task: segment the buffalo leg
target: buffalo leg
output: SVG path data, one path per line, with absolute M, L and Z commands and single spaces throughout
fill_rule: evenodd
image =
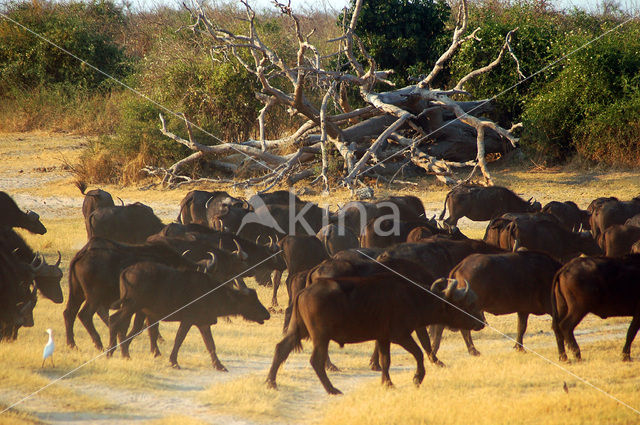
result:
M 404 338 L 394 341 L 393 342 L 399 345 L 413 355 L 416 360 L 417 364 L 416 372 L 414 376 L 413 381 L 416 386 L 419 386 L 423 380 L 425 375 L 424 361 L 424 357 L 420 348 L 410 334 Z
M 70 292 L 66 307 L 63 313 L 65 325 L 67 344 L 70 348 L 76 348 L 74 336 L 74 332 L 73 328 L 76 317 L 81 306 L 84 301 L 84 297 L 80 298 L 78 295 L 74 295 L 74 291 L 70 291 Z
M 373 371 L 381 371 L 382 369 L 380 365 L 379 356 L 380 358 L 379 349 L 379 345 L 377 341 L 375 343 L 374 350 L 371 356 L 369 363 L 370 369 Z
M 221 363 L 217 356 L 215 346 L 210 327 L 210 325 L 197 325 L 198 328 L 201 334 L 206 347 L 211 357 L 212 363 L 214 368 L 219 371 L 228 372 L 227 368 Z
M 100 337 L 93 323 L 93 317 L 97 309 L 91 304 L 86 303 L 80 310 L 78 314 L 79 319 L 85 327 L 92 339 L 97 349 L 101 351 L 103 350 L 103 345 Z
M 441 367 L 445 367 L 444 363 L 439 360 L 436 355 L 433 351 L 431 345 L 428 333 L 426 328 L 421 328 L 416 330 L 416 333 L 421 344 L 430 361 L 434 364 Z
M 290 322 L 293 309 L 293 307 L 292 303 L 289 303 L 289 304 L 285 310 L 284 316 L 283 329 L 283 333 L 286 333 Z
M 289 355 L 296 347 L 300 347 L 301 338 L 296 334 L 298 333 L 289 331 L 285 336 L 276 346 L 271 368 L 270 368 L 266 382 L 269 388 L 276 388 L 276 378 L 277 372 L 281 364 L 285 362 Z
M 473 343 L 470 330 L 461 330 L 460 332 L 467 347 L 469 354 L 473 356 L 479 356 L 480 352 L 476 349 Z
M 567 314 L 558 324 L 558 325 L 569 348 L 572 352 L 576 360 L 581 360 L 581 355 L 579 346 L 575 338 L 574 331 L 576 327 L 584 317 L 586 314 L 586 312 L 580 311 L 574 311 L 570 310 Z
M 130 319 L 133 314 L 129 315 L 129 319 L 126 323 L 126 327 L 122 329 L 122 335 L 120 338 L 121 344 L 121 348 L 123 357 L 129 357 L 129 348 L 132 341 L 135 336 L 143 329 L 145 315 L 140 312 L 136 312 L 133 324 L 131 331 L 130 330 L 128 334 L 124 335 L 128 329 Z
M 151 354 L 155 357 L 162 356 L 158 346 L 158 341 L 161 337 L 159 330 L 159 324 L 158 320 L 151 321 L 147 316 L 146 321 L 147 329 L 150 341 L 150 350 Z
M 273 283 L 272 305 L 272 307 L 278 307 L 277 292 L 281 282 L 282 271 L 276 270 L 274 274 L 272 279 Z M 287 285 L 289 285 L 290 276 L 288 276 L 287 279 Z
M 180 369 L 177 359 L 178 352 L 188 332 L 192 325 L 192 324 L 184 322 L 180 322 L 180 323 L 175 339 L 174 346 L 170 355 L 170 362 L 171 366 L 175 368 Z
M 565 349 L 564 338 L 563 334 L 558 324 L 558 320 L 554 317 L 552 320 L 552 329 L 555 335 L 556 340 L 558 349 L 559 359 L 560 361 L 564 362 L 568 361 Z
M 633 341 L 637 333 L 640 328 L 640 314 L 636 314 L 632 319 L 627 333 L 626 340 L 625 344 L 623 348 L 623 361 L 631 361 L 630 353 L 630 349 Z
M 437 354 L 441 341 L 444 328 L 444 327 L 445 326 L 437 324 L 439 325 L 433 325 L 429 327 L 429 331 L 431 334 L 431 338 L 433 341 L 431 347 L 432 345 L 432 352 L 435 356 Z
M 393 386 L 389 373 L 390 363 L 390 341 L 382 341 L 378 340 L 377 342 L 379 353 L 380 362 L 382 369 L 382 384 L 389 387 Z
M 334 364 L 333 364 L 328 354 L 327 357 L 325 364 L 325 369 L 329 371 L 335 372 L 339 372 L 341 370 Z
M 329 339 L 313 339 L 314 347 L 309 361 L 328 394 L 341 394 L 341 392 L 332 385 L 326 373 L 325 367 L 328 356 L 328 349 Z
M 119 310 L 112 314 L 108 321 L 109 323 L 109 343 L 106 354 L 108 358 L 112 356 L 117 344 L 118 337 L 121 333 L 120 329 L 123 324 L 123 320 L 124 310 Z M 124 351 L 123 354 L 124 357 Z
M 517 315 L 518 315 L 517 338 L 516 343 L 514 347 L 517 351 L 524 352 L 526 351 L 523 344 L 523 337 L 526 331 L 527 327 L 528 318 L 529 314 L 527 313 L 522 313 L 518 312 Z
M 96 312 L 105 325 L 109 326 L 109 315 L 108 308 L 104 306 L 99 306 L 96 311 Z

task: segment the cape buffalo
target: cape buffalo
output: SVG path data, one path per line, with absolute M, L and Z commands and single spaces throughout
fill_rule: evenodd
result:
M 624 224 L 626 220 L 640 213 L 640 197 L 636 197 L 629 201 L 611 201 L 604 204 L 592 214 L 591 223 L 591 229 L 593 237 L 600 245 L 603 249 L 603 242 L 602 237 L 606 229 L 611 226 L 617 224 Z
M 7 193 L 0 191 L 0 228 L 9 228 L 18 227 L 23 228 L 34 234 L 45 234 L 47 230 L 44 225 L 40 222 L 39 215 L 33 211 L 27 210 L 26 213 L 21 210 L 14 201 Z
M 103 207 L 110 207 L 115 206 L 112 196 L 107 192 L 101 189 L 95 189 L 85 192 L 87 188 L 86 182 L 79 181 L 75 184 L 84 196 L 85 196 L 83 201 L 82 210 L 87 232 L 88 239 L 90 238 L 89 217 L 94 210 Z
M 357 235 L 352 230 L 345 226 L 340 227 L 336 224 L 329 224 L 320 229 L 316 236 L 322 243 L 327 254 L 331 256 L 341 251 L 359 247 L 359 243 Z
M 450 216 L 443 222 L 450 226 L 456 226 L 459 218 L 466 217 L 474 221 L 479 221 L 490 220 L 508 212 L 535 212 L 540 211 L 541 207 L 540 203 L 533 200 L 525 201 L 510 190 L 504 187 L 496 186 L 485 187 L 481 186 L 460 185 L 451 190 L 446 196 L 444 203 L 444 208 L 439 218 L 442 221 L 448 207 Z
M 571 231 L 582 230 L 590 230 L 590 213 L 585 210 L 581 210 L 574 202 L 570 201 L 561 202 L 553 201 L 547 204 L 542 208 L 541 212 L 553 215 L 564 228 Z
M 43 296 L 58 304 L 63 302 L 63 294 L 60 283 L 63 274 L 59 267 L 61 262 L 61 256 L 58 250 L 58 258 L 55 264 L 48 264 L 44 255 L 35 253 L 28 245 L 21 236 L 11 229 L 5 230 L 0 230 L 0 239 L 5 247 L 11 251 L 14 255 L 15 260 L 21 262 L 23 266 L 29 268 L 33 267 L 35 286 Z
M 460 289 L 469 285 L 478 297 L 477 305 L 480 310 L 496 315 L 518 313 L 517 339 L 514 348 L 524 352 L 523 337 L 527 327 L 527 321 L 530 314 L 539 315 L 552 313 L 550 294 L 554 275 L 562 265 L 547 254 L 533 251 L 520 251 L 513 253 L 491 254 L 472 254 L 459 263 L 451 272 L 449 277 L 456 280 Z M 469 330 L 462 330 L 461 332 L 470 354 L 475 355 L 479 354 L 474 345 Z M 437 354 L 443 327 L 438 325 L 434 330 L 432 350 Z
M 625 225 L 614 225 L 609 227 L 605 230 L 602 238 L 604 251 L 607 257 L 621 257 L 630 253 L 632 247 L 635 242 L 640 240 L 640 227 L 637 226 L 624 224 Z
M 160 219 L 156 216 L 151 208 L 137 201 L 136 203 L 123 206 L 116 206 L 99 208 L 90 214 L 88 221 L 89 238 L 94 237 L 103 237 L 119 242 L 135 244 L 143 243 L 150 236 L 162 230 L 164 226 Z
M 215 369 L 222 371 L 228 371 L 217 357 L 210 327 L 217 322 L 218 317 L 232 315 L 242 315 L 245 319 L 262 324 L 270 318 L 270 314 L 260 302 L 255 290 L 246 288 L 235 290 L 202 272 L 178 270 L 162 264 L 150 262 L 142 262 L 126 268 L 122 271 L 119 282 L 120 298 L 113 306 L 119 309 L 109 318 L 110 340 L 109 355 L 113 352 L 117 336 L 119 337 L 124 357 L 128 357 L 128 345 L 122 343 L 131 318 L 134 313 L 143 312 L 153 324 L 159 321 L 175 321 L 180 322 L 169 361 L 173 367 L 179 368 L 177 360 L 178 352 L 190 328 L 195 325 L 200 332 Z
M 210 209 L 213 217 L 219 212 L 222 205 L 235 206 L 247 206 L 246 201 L 232 197 L 226 191 L 212 191 L 214 192 L 196 190 L 192 190 L 186 194 L 180 203 L 180 211 L 176 221 L 181 224 L 187 224 L 194 223 L 206 226 L 209 224 L 208 219 L 208 213 Z
M 300 292 L 294 301 L 292 319 L 288 332 L 276 346 L 273 362 L 267 377 L 268 387 L 276 388 L 276 373 L 293 349 L 300 348 L 302 339 L 310 338 L 314 345 L 310 362 L 328 394 L 341 394 L 339 390 L 333 386 L 326 374 L 325 367 L 328 354 L 328 344 L 332 340 L 341 345 L 374 340 L 378 343 L 382 368 L 382 384 L 392 386 L 389 374 L 390 358 L 390 343 L 398 344 L 414 356 L 417 364 L 414 383 L 419 386 L 425 375 L 422 351 L 411 336 L 412 331 L 433 323 L 442 323 L 463 328 L 480 329 L 484 326 L 483 317 L 475 305 L 475 295 L 470 289 L 456 290 L 454 282 L 443 288 L 440 282 L 435 282 L 430 291 L 416 285 L 393 273 L 382 273 L 373 276 L 326 279 L 320 279 Z M 440 300 L 445 299 L 455 307 Z
M 632 316 L 622 353 L 623 361 L 629 361 L 631 345 L 640 327 L 640 255 L 634 254 L 621 258 L 591 257 L 576 258 L 561 268 L 554 277 L 552 289 L 552 325 L 556 338 L 560 361 L 568 361 L 565 349 L 565 340 L 577 360 L 581 359 L 580 349 L 574 335 L 574 329 L 589 312 L 603 318 L 625 316 Z
M 76 316 L 80 319 L 98 349 L 102 350 L 103 346 L 99 335 L 93 323 L 93 316 L 97 312 L 106 325 L 108 319 L 108 310 L 111 304 L 119 298 L 118 281 L 120 273 L 124 268 L 141 261 L 156 261 L 177 268 L 192 270 L 198 267 L 194 263 L 186 259 L 166 245 L 131 245 L 119 243 L 108 239 L 96 237 L 89 240 L 85 246 L 74 256 L 69 265 L 69 293 L 66 307 L 63 313 L 66 331 L 67 345 L 73 348 L 75 344 L 73 328 Z
M 485 234 L 485 241 L 495 244 L 506 250 L 514 250 L 518 247 L 525 247 L 531 250 L 546 252 L 559 261 L 564 263 L 582 254 L 591 255 L 603 254 L 599 247 L 588 232 L 572 232 L 562 227 L 555 218 L 546 214 L 522 214 L 512 217 L 505 215 L 498 219 L 493 220 L 489 225 Z

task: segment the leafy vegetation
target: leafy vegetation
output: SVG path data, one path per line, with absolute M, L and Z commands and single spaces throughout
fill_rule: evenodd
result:
M 470 3 L 469 32 L 480 26 L 479 40 L 463 44 L 435 85 L 449 88 L 463 76 L 495 59 L 508 31 L 517 27 L 511 45 L 527 80 L 520 83 L 515 61 L 507 55 L 494 70 L 468 82 L 465 87 L 476 98 L 496 98 L 494 119 L 504 126 L 523 120 L 522 147 L 549 160 L 563 160 L 577 154 L 587 159 L 611 164 L 636 165 L 640 162 L 639 122 L 640 96 L 640 25 L 633 21 L 540 74 L 536 72 L 623 21 L 626 16 L 613 8 L 604 13 L 553 10 L 547 3 L 535 1 L 506 2 L 501 0 Z M 153 11 L 133 12 L 110 0 L 72 1 L 65 2 L 15 1 L 2 6 L 3 13 L 175 112 L 182 112 L 206 133 L 193 128 L 199 142 L 240 141 L 257 136 L 257 116 L 262 104 L 254 97 L 259 85 L 240 63 L 226 61 L 204 49 L 203 33 L 188 31 L 189 13 L 164 7 Z M 0 125 L 5 131 L 62 130 L 102 136 L 84 155 L 83 165 L 88 181 L 133 181 L 139 176 L 135 168 L 143 164 L 166 165 L 185 155 L 187 149 L 160 135 L 158 115 L 162 109 L 7 20 L 0 20 Z M 455 12 L 441 0 L 366 0 L 356 31 L 380 69 L 394 68 L 396 85 L 411 84 L 411 78 L 426 73 L 450 42 Z M 255 24 L 263 39 L 286 61 L 293 62 L 297 49 L 289 23 L 275 11 L 261 11 Z M 325 41 L 337 35 L 345 19 L 312 11 L 302 17 L 302 26 L 315 27 L 314 41 L 321 49 L 331 45 Z M 268 115 L 267 138 L 278 138 L 291 129 L 296 119 L 276 107 Z M 243 26 L 242 13 L 229 4 L 214 11 L 231 31 Z M 186 138 L 183 119 L 164 112 L 169 130 Z

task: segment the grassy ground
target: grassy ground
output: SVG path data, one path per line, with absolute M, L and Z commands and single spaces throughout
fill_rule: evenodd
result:
M 636 409 L 640 408 L 639 364 L 621 362 L 621 350 L 629 320 L 625 318 L 602 320 L 590 315 L 578 328 L 578 338 L 585 361 L 556 366 L 557 355 L 549 317 L 531 317 L 524 344 L 534 351 L 523 355 L 512 350 L 513 342 L 504 336 L 515 337 L 516 316 L 487 317 L 491 327 L 474 334 L 475 345 L 483 355 L 470 358 L 459 335 L 446 331 L 439 356 L 448 366 L 444 370 L 427 364 L 427 375 L 420 389 L 410 383 L 416 365 L 412 357 L 397 347 L 393 348 L 391 376 L 396 386 L 392 389 L 381 388 L 379 373 L 369 371 L 367 366 L 373 343 L 329 347 L 332 359 L 343 371 L 329 374 L 335 386 L 346 392 L 342 397 L 327 397 L 309 364 L 310 342 L 302 354 L 292 354 L 278 374 L 279 391 L 269 390 L 263 385 L 276 343 L 280 340 L 283 315 L 279 312 L 262 326 L 233 317 L 230 323 L 222 320 L 212 328 L 220 360 L 229 368 L 229 373 L 214 372 L 198 332 L 192 329 L 180 352 L 181 371 L 169 368 L 167 360 L 177 325 L 163 322 L 160 329 L 167 341 L 160 346 L 163 356 L 155 359 L 149 354 L 146 334 L 132 343 L 131 360 L 99 357 L 81 323 L 75 326 L 78 349 L 73 351 L 64 345 L 63 307 L 40 297 L 35 312 L 35 327 L 21 330 L 17 342 L 0 344 L 0 406 L 7 406 L 70 373 L 0 417 L 0 423 L 101 423 L 198 424 L 202 423 L 453 424 L 473 422 L 480 424 L 557 424 L 576 423 L 639 424 L 638 414 L 582 381 L 579 377 Z M 72 183 L 72 177 L 59 167 L 47 172 L 35 171 L 39 167 L 61 166 L 63 157 L 71 161 L 77 156 L 82 139 L 56 135 L 29 134 L 0 136 L 0 185 L 40 214 L 49 231 L 44 236 L 24 235 L 31 245 L 53 260 L 58 249 L 62 252 L 63 284 L 66 299 L 68 262 L 86 240 L 80 209 L 82 197 Z M 614 195 L 627 199 L 639 193 L 640 172 L 569 169 L 538 170 L 502 168 L 493 169 L 495 181 L 542 202 L 572 199 L 583 207 L 596 196 Z M 178 202 L 189 188 L 171 191 L 109 186 L 104 188 L 127 201 L 140 200 L 158 208 L 165 223 L 176 217 Z M 430 215 L 441 210 L 446 188 L 427 181 L 419 190 L 379 187 L 377 193 L 414 193 L 423 199 Z M 45 328 L 52 328 L 56 342 L 55 367 L 40 368 L 42 348 L 46 341 Z M 481 237 L 485 224 L 461 220 L 461 230 L 472 236 Z M 312 197 L 317 202 L 345 203 L 349 196 L 343 190 L 328 198 Z M 270 288 L 258 287 L 259 297 L 266 306 L 270 298 Z M 106 327 L 96 318 L 94 322 L 104 341 L 107 337 Z M 287 297 L 281 290 L 280 305 L 284 305 Z

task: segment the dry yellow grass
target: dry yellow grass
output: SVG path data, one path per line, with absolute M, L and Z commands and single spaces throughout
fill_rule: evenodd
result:
M 158 424 L 241 423 L 442 424 L 472 423 L 485 424 L 559 424 L 574 423 L 639 424 L 639 415 L 532 353 L 520 354 L 512 350 L 513 343 L 500 333 L 515 337 L 516 316 L 487 317 L 492 328 L 473 334 L 482 357 L 469 357 L 459 334 L 445 332 L 439 356 L 448 366 L 444 370 L 427 364 L 427 376 L 419 390 L 410 383 L 416 362 L 399 347 L 393 347 L 391 373 L 395 389 L 380 388 L 380 374 L 367 369 L 373 343 L 344 346 L 330 345 L 331 358 L 343 371 L 329 374 L 335 386 L 346 392 L 342 397 L 328 397 L 308 363 L 311 343 L 305 341 L 303 354 L 293 353 L 278 374 L 279 391 L 266 390 L 264 383 L 276 343 L 281 339 L 282 314 L 277 313 L 262 326 L 236 318 L 220 321 L 212 329 L 220 360 L 231 370 L 227 373 L 214 372 L 198 331 L 192 328 L 180 352 L 181 371 L 169 368 L 167 359 L 177 327 L 175 323 L 163 323 L 160 330 L 167 341 L 160 346 L 163 356 L 155 359 L 149 354 L 146 334 L 133 341 L 130 360 L 123 360 L 117 352 L 112 359 L 100 358 L 82 325 L 76 320 L 77 351 L 65 347 L 62 313 L 64 308 L 40 297 L 35 312 L 35 327 L 21 330 L 17 342 L 0 344 L 0 401 L 5 407 L 88 361 L 86 365 L 0 417 L 0 423 L 22 424 L 77 421 Z M 49 233 L 39 236 L 22 233 L 31 245 L 53 261 L 57 249 L 62 252 L 63 286 L 66 301 L 68 261 L 85 242 L 86 237 L 79 207 L 82 199 L 70 176 L 62 172 L 36 173 L 34 167 L 61 165 L 60 155 L 73 158 L 82 139 L 65 136 L 47 137 L 41 134 L 0 136 L 0 180 L 22 169 L 25 181 L 45 177 L 39 184 L 23 187 L 16 183 L 8 192 L 49 201 L 32 209 L 47 211 L 54 198 L 72 200 L 60 213 L 42 214 Z M 578 338 L 585 361 L 561 366 L 636 408 L 640 408 L 639 363 L 622 363 L 620 354 L 629 320 L 625 318 L 602 320 L 590 316 L 580 325 Z M 583 208 L 594 197 L 611 194 L 627 199 L 638 194 L 640 172 L 560 169 L 545 171 L 501 168 L 494 171 L 496 182 L 542 201 L 574 199 Z M 106 190 L 128 201 L 139 200 L 163 207 L 161 217 L 167 222 L 177 215 L 178 202 L 190 188 L 175 190 L 143 190 L 133 187 L 104 186 Z M 555 363 L 557 355 L 549 317 L 531 317 L 524 344 Z M 440 211 L 447 189 L 428 180 L 418 189 L 393 189 L 393 193 L 415 194 L 423 200 L 430 215 Z M 40 368 L 42 348 L 47 339 L 44 329 L 52 327 L 56 340 L 55 367 Z M 460 222 L 461 229 L 470 236 L 481 237 L 486 223 L 474 223 L 465 219 Z M 329 197 L 310 196 L 316 202 L 346 203 L 350 195 L 341 189 Z M 271 289 L 258 287 L 258 295 L 265 305 L 269 302 Z M 108 330 L 96 316 L 94 322 L 105 343 Z M 381 185 L 375 191 L 381 196 L 392 191 Z M 279 296 L 280 305 L 286 304 L 285 290 Z M 631 349 L 638 358 L 637 343 Z M 562 391 L 566 381 L 569 393 Z M 232 192 L 244 196 L 244 191 Z

